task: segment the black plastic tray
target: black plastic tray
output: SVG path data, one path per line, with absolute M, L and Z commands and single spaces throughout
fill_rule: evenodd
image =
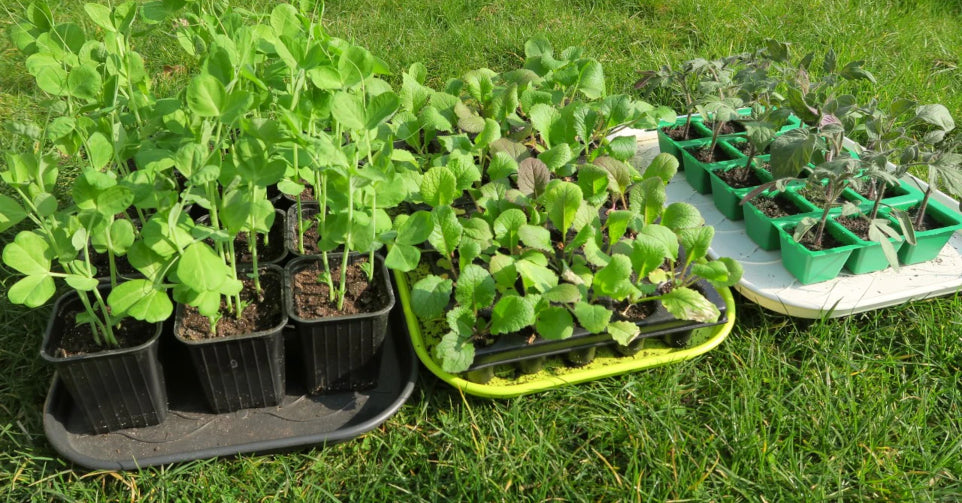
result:
M 176 345 L 168 344 L 161 350 L 168 385 L 170 410 L 166 420 L 157 426 L 127 429 L 100 435 L 93 434 L 58 378 L 54 376 L 44 407 L 44 429 L 48 440 L 57 452 L 74 463 L 91 469 L 128 470 L 191 460 L 248 453 L 279 452 L 307 446 L 335 443 L 356 437 L 377 427 L 395 413 L 413 392 L 419 366 L 403 318 L 393 311 L 385 344 L 378 387 L 371 390 L 314 396 L 306 395 L 299 374 L 302 370 L 296 344 L 286 344 L 296 352 L 287 354 L 287 393 L 279 406 L 216 414 L 209 412 L 192 369 L 188 367 L 190 359 Z

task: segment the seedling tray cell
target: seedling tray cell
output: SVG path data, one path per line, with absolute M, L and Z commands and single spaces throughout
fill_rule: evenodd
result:
M 402 316 L 391 316 L 391 332 L 385 341 L 380 377 L 376 388 L 365 391 L 309 396 L 290 368 L 297 356 L 288 358 L 287 392 L 279 406 L 216 414 L 209 412 L 188 363 L 189 357 L 177 354 L 172 344 L 161 351 L 170 351 L 163 360 L 168 383 L 170 411 L 165 421 L 156 426 L 128 429 L 100 435 L 93 434 L 57 377 L 53 379 L 45 404 L 44 425 L 46 436 L 52 445 L 64 458 L 90 469 L 129 470 L 190 460 L 250 453 L 280 452 L 308 446 L 330 444 L 354 438 L 377 427 L 394 414 L 409 397 L 414 389 L 418 368 Z M 297 347 L 296 341 L 289 341 L 288 347 Z
M 730 332 L 735 322 L 735 309 L 733 297 L 729 289 L 719 289 L 719 293 L 725 302 L 728 319 L 724 324 L 693 330 L 689 346 L 682 348 L 671 348 L 657 338 L 642 339 L 642 350 L 631 356 L 619 356 L 611 348 L 599 348 L 593 361 L 585 366 L 577 367 L 567 366 L 561 358 L 548 358 L 543 369 L 535 374 L 504 377 L 496 374 L 494 378 L 484 384 L 475 383 L 444 371 L 431 355 L 414 312 L 406 312 L 407 327 L 417 356 L 428 370 L 447 383 L 467 394 L 490 398 L 507 398 L 550 390 L 568 385 L 586 382 L 688 360 L 707 352 L 721 344 Z M 395 273 L 395 281 L 404 311 L 410 311 L 410 292 L 403 273 Z
M 933 261 L 871 273 L 855 275 L 843 271 L 836 279 L 808 285 L 801 284 L 783 267 L 780 251 L 763 251 L 747 235 L 743 222 L 734 222 L 727 219 L 715 208 L 711 194 L 703 195 L 698 193 L 685 181 L 683 173 L 678 173 L 667 186 L 668 202 L 684 201 L 696 206 L 709 224 L 715 227 L 715 236 L 709 253 L 710 257 L 728 256 L 740 261 L 744 268 L 744 276 L 735 289 L 750 300 L 770 310 L 796 317 L 806 318 L 839 317 L 901 304 L 910 301 L 954 293 L 962 287 L 962 236 L 956 232 Z M 629 130 L 622 134 L 634 134 L 638 139 L 641 165 L 659 153 L 656 132 Z M 935 192 L 933 197 L 955 211 L 960 204 L 941 192 Z

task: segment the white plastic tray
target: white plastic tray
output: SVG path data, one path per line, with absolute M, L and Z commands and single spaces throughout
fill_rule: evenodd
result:
M 739 261 L 744 267 L 744 276 L 735 288 L 748 299 L 768 309 L 792 316 L 806 318 L 839 317 L 904 303 L 910 301 L 953 293 L 962 288 L 962 236 L 956 232 L 936 259 L 925 263 L 901 267 L 898 272 L 892 269 L 867 274 L 853 275 L 843 271 L 836 279 L 808 285 L 801 284 L 783 267 L 779 251 L 762 251 L 746 234 L 743 220 L 731 221 L 719 213 L 714 205 L 711 194 L 703 195 L 694 191 L 680 172 L 667 186 L 667 197 L 669 202 L 681 201 L 690 203 L 699 209 L 708 224 L 715 227 L 715 237 L 709 252 L 710 257 L 728 256 Z M 635 135 L 639 142 L 639 165 L 646 165 L 659 151 L 656 132 L 639 130 L 622 130 L 618 135 Z M 933 197 L 956 211 L 960 203 L 937 191 Z

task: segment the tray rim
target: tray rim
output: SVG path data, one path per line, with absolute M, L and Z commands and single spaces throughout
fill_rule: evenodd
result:
M 728 321 L 724 324 L 696 330 L 713 332 L 711 337 L 702 344 L 685 348 L 669 349 L 667 353 L 649 356 L 597 357 L 596 361 L 611 360 L 600 368 L 571 369 L 561 376 L 546 375 L 523 383 L 507 385 L 478 384 L 446 372 L 431 357 L 422 338 L 416 316 L 410 310 L 410 291 L 403 272 L 394 271 L 395 281 L 404 313 L 405 320 L 414 350 L 423 365 L 436 376 L 463 393 L 485 398 L 509 398 L 546 391 L 568 385 L 581 383 L 619 375 L 687 360 L 708 352 L 722 343 L 731 332 L 736 318 L 734 298 L 729 288 L 719 288 L 719 293 L 725 301 L 729 314 Z
M 66 395 L 58 375 L 54 374 L 44 402 L 43 425 L 46 438 L 55 451 L 65 459 L 77 465 L 94 470 L 138 470 L 149 467 L 205 459 L 237 455 L 275 452 L 315 445 L 324 445 L 353 439 L 378 427 L 397 412 L 410 397 L 415 389 L 419 371 L 418 359 L 403 328 L 394 328 L 392 333 L 395 356 L 399 359 L 400 374 L 406 379 L 394 400 L 385 408 L 366 421 L 326 432 L 304 435 L 297 435 L 278 439 L 258 440 L 206 448 L 193 451 L 188 450 L 143 458 L 106 459 L 89 455 L 74 448 L 68 440 L 73 435 L 67 431 L 63 422 L 58 417 L 58 412 L 66 406 L 64 401 L 71 399 Z M 367 393 L 378 393 L 377 387 Z M 410 370 L 404 373 L 405 364 Z

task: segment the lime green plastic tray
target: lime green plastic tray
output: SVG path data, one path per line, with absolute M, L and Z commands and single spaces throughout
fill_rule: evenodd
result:
M 490 381 L 484 384 L 475 383 L 444 371 L 431 356 L 426 342 L 422 337 L 420 325 L 410 306 L 410 291 L 404 273 L 395 272 L 395 280 L 415 353 L 428 370 L 447 383 L 467 394 L 490 398 L 507 398 L 544 391 L 561 387 L 674 363 L 690 359 L 707 352 L 716 347 L 728 336 L 735 322 L 735 305 L 730 289 L 718 289 L 727 306 L 728 320 L 725 324 L 694 330 L 689 346 L 682 348 L 670 348 L 658 339 L 646 339 L 642 350 L 631 356 L 616 355 L 610 348 L 599 348 L 596 357 L 590 364 L 577 368 L 565 366 L 562 358 L 549 358 L 542 371 L 529 375 L 521 375 L 516 378 L 503 378 L 497 375 Z

